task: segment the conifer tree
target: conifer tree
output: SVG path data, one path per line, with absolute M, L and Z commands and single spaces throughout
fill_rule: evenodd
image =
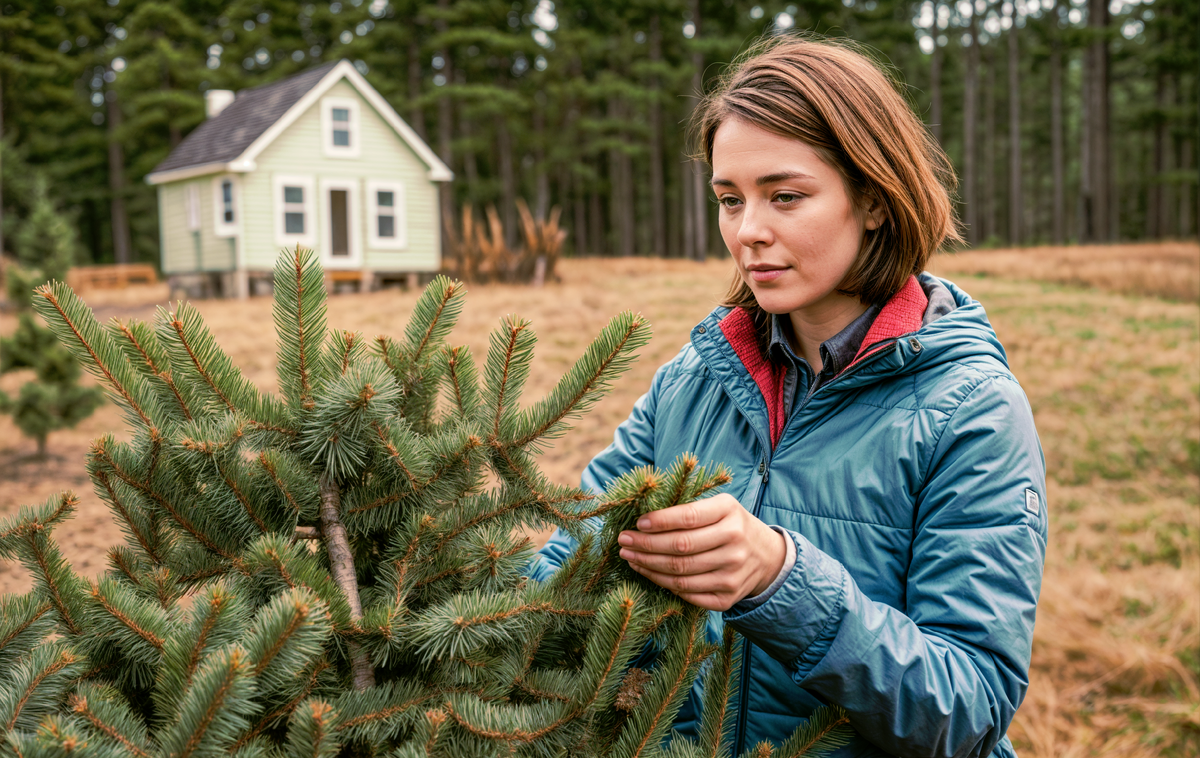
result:
M 89 474 L 128 538 L 108 553 L 109 569 L 95 581 L 74 575 L 51 535 L 77 503 L 69 492 L 0 523 L 0 555 L 20 560 L 35 576 L 32 592 L 0 598 L 0 755 L 9 756 L 387 756 L 715 756 L 725 754 L 738 642 L 730 629 L 719 644 L 705 638 L 707 613 L 647 583 L 617 557 L 616 535 L 645 512 L 700 498 L 730 480 L 722 468 L 706 469 L 686 455 L 665 472 L 643 467 L 613 482 L 602 495 L 553 484 L 537 469 L 536 454 L 597 400 L 650 336 L 646 320 L 629 312 L 614 318 L 547 397 L 527 407 L 519 404 L 536 340 L 527 320 L 505 317 L 481 367 L 466 349 L 445 344 L 464 299 L 462 285 L 440 277 L 425 290 L 402 338 L 376 337 L 326 328 L 323 274 L 308 250 L 281 256 L 274 275 L 280 397 L 263 394 L 241 375 L 188 303 L 159 311 L 155 324 L 115 322 L 102 326 L 67 286 L 52 282 L 36 292 L 36 306 L 62 340 L 105 384 L 134 429 L 131 440 L 96 439 L 89 454 Z M 521 528 L 549 523 L 578 535 L 581 547 L 550 580 L 539 584 L 524 577 L 533 549 Z M 818 755 L 846 740 L 846 716 L 832 708 L 820 712 L 783 746 L 758 745 L 753 755 Z M 670 725 L 695 677 L 707 677 L 702 740 L 668 739 Z
M 55 430 L 72 427 L 93 413 L 102 401 L 103 392 L 96 387 L 79 385 L 81 371 L 76 361 L 48 330 L 40 325 L 29 310 L 33 285 L 48 279 L 63 279 L 72 262 L 78 245 L 74 229 L 58 210 L 49 197 L 45 179 L 39 175 L 33 179 L 29 215 L 18 228 L 13 240 L 20 264 L 8 267 L 5 283 L 9 300 L 21 310 L 16 331 L 10 338 L 0 338 L 0 375 L 14 370 L 32 369 L 35 377 L 21 387 L 15 398 L 0 392 L 0 412 L 10 414 L 21 433 L 36 440 L 38 457 L 45 455 L 48 435 Z

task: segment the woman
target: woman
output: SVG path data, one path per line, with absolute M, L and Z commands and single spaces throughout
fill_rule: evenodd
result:
M 778 744 L 821 702 L 846 708 L 857 736 L 838 756 L 1013 756 L 1005 731 L 1024 695 L 1046 540 L 1044 463 L 1029 407 L 980 304 L 958 288 L 923 271 L 930 254 L 955 234 L 945 157 L 886 77 L 867 58 L 840 44 L 792 39 L 768 44 L 737 65 L 698 111 L 697 134 L 712 171 L 722 234 L 737 271 L 727 302 L 694 328 L 689 345 L 657 372 L 651 388 L 583 475 L 584 485 L 597 490 L 637 465 L 667 465 L 684 451 L 729 466 L 735 477 L 726 494 L 649 514 L 621 536 L 622 555 L 635 570 L 692 603 L 713 610 L 712 631 L 727 622 L 746 638 L 733 754 L 766 739 Z M 546 577 L 574 546 L 559 533 L 543 549 L 534 577 Z M 681 733 L 695 731 L 696 690 L 676 724 Z

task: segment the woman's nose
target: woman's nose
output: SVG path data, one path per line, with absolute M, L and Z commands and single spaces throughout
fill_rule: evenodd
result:
M 753 247 L 770 245 L 773 239 L 766 208 L 757 203 L 747 202 L 743 207 L 740 217 L 740 223 L 737 234 L 737 240 L 743 247 Z

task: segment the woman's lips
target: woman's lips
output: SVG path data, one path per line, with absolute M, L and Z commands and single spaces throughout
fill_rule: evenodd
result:
M 767 282 L 776 279 L 782 275 L 787 269 L 783 267 L 779 268 L 762 268 L 749 270 L 750 277 L 756 282 Z

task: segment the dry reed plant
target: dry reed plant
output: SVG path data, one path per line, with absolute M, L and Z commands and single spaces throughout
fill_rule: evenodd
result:
M 957 274 L 982 274 L 1011 279 L 1032 279 L 1070 285 L 1095 287 L 1117 293 L 1154 296 L 1189 302 L 1200 302 L 1200 244 L 1193 242 L 1127 244 L 963 251 L 935 256 L 929 269 L 940 275 L 952 277 Z
M 1030 691 L 1009 732 L 1022 758 L 1109 756 L 1181 758 L 1200 754 L 1200 312 L 1194 305 L 1064 286 L 960 275 L 951 277 L 984 304 L 1033 407 L 1049 470 L 1050 545 L 1034 643 Z M 531 403 L 547 392 L 614 312 L 640 309 L 654 325 L 655 336 L 636 365 L 573 434 L 559 441 L 541 460 L 548 477 L 573 484 L 589 458 L 605 446 L 659 367 L 687 341 L 690 328 L 720 300 L 731 274 L 727 261 L 621 259 L 558 261 L 560 281 L 536 290 L 513 284 L 472 285 L 455 337 L 481 355 L 491 330 L 504 313 L 518 313 L 531 319 L 540 340 L 525 397 Z M 120 413 L 110 404 L 77 429 L 51 435 L 51 463 L 27 460 L 27 445 L 0 416 L 0 518 L 63 488 L 75 488 L 81 500 L 79 516 L 59 533 L 69 558 L 81 572 L 97 574 L 104 568 L 103 550 L 121 535 L 88 485 L 84 464 L 89 439 L 124 428 Z M 217 339 L 253 383 L 275 390 L 271 331 L 245 327 L 270 322 L 270 299 L 208 301 L 197 304 Z M 392 290 L 331 298 L 328 323 L 370 334 L 398 332 L 408 317 L 417 294 Z M 24 573 L 0 564 L 0 592 L 28 587 Z M 113 303 L 101 309 L 109 316 L 132 310 L 147 317 L 151 306 Z M 0 333 L 12 333 L 16 319 L 0 315 Z
M 489 205 L 486 210 L 487 225 L 477 224 L 473 207 L 464 204 L 461 216 L 461 231 L 454 229 L 447 221 L 445 233 L 449 255 L 444 264 L 445 273 L 469 284 L 477 282 L 524 283 L 534 282 L 540 284 L 555 277 L 554 269 L 567 234 L 558 224 L 562 209 L 555 205 L 547 219 L 535 218 L 524 200 L 519 198 L 516 203 L 525 244 L 522 248 L 511 249 L 507 246 L 502 222 L 494 205 Z

